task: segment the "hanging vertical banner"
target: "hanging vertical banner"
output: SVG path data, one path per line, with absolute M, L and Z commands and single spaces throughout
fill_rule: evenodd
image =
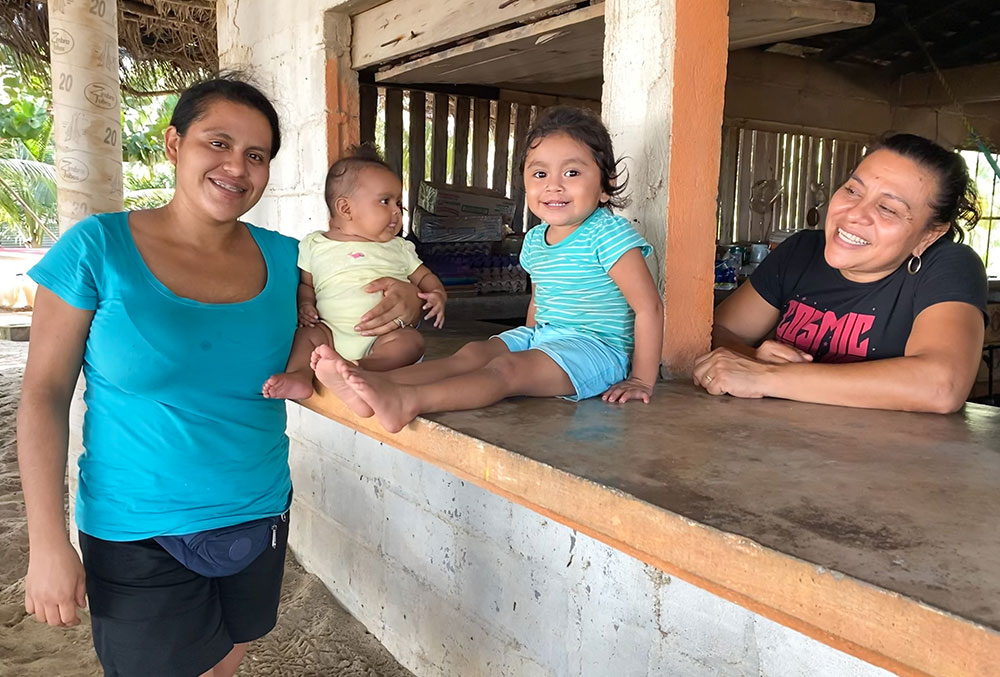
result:
M 123 203 L 121 117 L 116 0 L 48 0 L 56 172 L 60 233 L 92 213 L 121 210 Z

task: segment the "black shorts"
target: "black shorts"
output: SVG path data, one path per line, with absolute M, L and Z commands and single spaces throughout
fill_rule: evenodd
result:
M 207 578 L 188 570 L 152 539 L 127 542 L 105 541 L 80 532 L 80 536 L 95 649 L 107 677 L 176 677 L 197 676 L 210 669 L 228 654 L 235 644 L 247 642 L 266 635 L 275 625 L 288 535 L 288 521 L 279 523 L 275 548 L 269 547 L 243 571 L 227 577 Z

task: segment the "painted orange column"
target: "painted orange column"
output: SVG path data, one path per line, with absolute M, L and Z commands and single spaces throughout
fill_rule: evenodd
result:
M 350 146 L 358 144 L 360 140 L 360 122 L 359 85 L 357 72 L 352 69 L 350 48 L 351 40 L 351 22 L 347 15 L 330 12 L 325 17 L 326 48 L 327 54 L 325 77 L 327 124 L 327 152 L 329 165 L 344 154 Z
M 665 329 L 662 357 L 664 371 L 672 374 L 690 374 L 695 358 L 709 350 L 712 324 L 717 197 L 728 47 L 728 0 L 676 0 L 675 39 L 671 129 L 669 149 L 667 236 L 664 261 Z

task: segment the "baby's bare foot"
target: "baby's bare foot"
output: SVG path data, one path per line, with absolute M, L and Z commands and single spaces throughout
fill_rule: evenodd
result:
M 342 375 L 342 371 L 351 365 L 345 360 L 330 346 L 321 345 L 312 353 L 311 360 L 316 377 L 320 382 L 347 405 L 350 410 L 360 417 L 365 418 L 371 417 L 374 413 L 372 409 L 345 381 Z
M 388 432 L 395 433 L 400 431 L 420 413 L 413 387 L 397 384 L 373 373 L 358 369 L 351 369 L 346 377 L 346 384 L 374 411 L 374 415 Z
M 313 394 L 312 373 L 308 371 L 295 371 L 272 375 L 262 386 L 262 393 L 265 398 L 305 400 Z

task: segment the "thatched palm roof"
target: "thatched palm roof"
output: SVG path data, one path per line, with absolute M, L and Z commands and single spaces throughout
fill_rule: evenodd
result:
M 152 92 L 166 88 L 181 87 L 195 76 L 218 68 L 215 0 L 118 0 L 118 25 L 123 87 L 134 93 Z M 0 43 L 11 48 L 22 70 L 37 70 L 49 59 L 47 1 L 0 0 Z

